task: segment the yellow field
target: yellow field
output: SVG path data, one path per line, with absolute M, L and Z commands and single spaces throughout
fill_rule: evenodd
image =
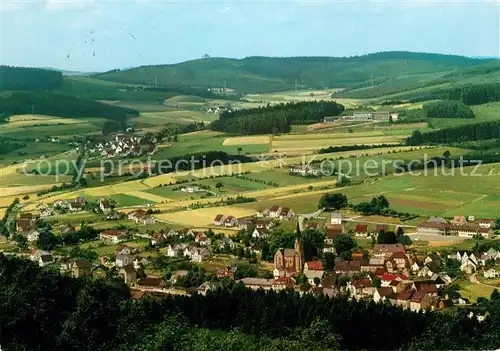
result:
M 4 218 L 3 217 L 6 211 L 6 208 L 0 208 L 0 218 Z
M 268 144 L 270 140 L 270 136 L 250 136 L 246 137 L 238 137 L 226 138 L 223 143 L 222 145 L 247 145 L 264 144 Z
M 10 196 L 27 194 L 36 192 L 45 189 L 52 186 L 53 185 L 35 185 L 31 186 L 27 186 L 9 187 L 0 187 L 0 197 L 6 197 Z
M 237 217 L 243 217 L 255 214 L 255 211 L 251 209 L 245 209 L 229 206 L 225 206 L 223 207 L 216 207 L 184 211 L 180 212 L 170 213 L 155 215 L 155 218 L 185 226 L 207 226 L 212 224 L 216 215 L 220 213 Z

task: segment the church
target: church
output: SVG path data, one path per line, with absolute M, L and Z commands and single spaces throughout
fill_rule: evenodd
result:
M 300 230 L 297 225 L 297 237 L 295 241 L 293 249 L 280 249 L 275 253 L 274 258 L 274 262 L 275 270 L 284 271 L 289 274 L 301 273 L 303 271 L 304 261 L 304 253 L 302 244 L 300 238 Z

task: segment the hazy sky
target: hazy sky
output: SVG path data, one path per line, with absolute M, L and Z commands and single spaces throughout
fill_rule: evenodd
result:
M 0 64 L 23 66 L 54 67 L 73 70 L 98 71 L 148 64 L 174 63 L 200 57 L 206 53 L 212 56 L 234 57 L 239 58 L 252 55 L 275 56 L 348 56 L 388 50 L 404 50 L 459 54 L 470 56 L 499 56 L 499 22 L 500 0 L 487 0 L 437 1 L 433 0 L 297 1 L 234 1 L 96 0 L 0 0 L 1 31 Z

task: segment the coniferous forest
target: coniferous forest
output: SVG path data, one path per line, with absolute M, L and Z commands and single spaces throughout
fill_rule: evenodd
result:
M 465 105 L 477 105 L 484 104 L 489 102 L 500 101 L 500 84 L 481 84 L 483 85 L 478 85 L 455 88 L 447 92 L 448 98 L 454 100 L 458 100 L 462 101 Z
M 432 102 L 423 105 L 423 110 L 425 113 L 427 118 L 474 118 L 475 116 L 471 108 L 462 102 L 458 101 L 450 100 L 444 100 L 442 101 Z
M 417 130 L 413 132 L 411 136 L 406 139 L 406 145 L 438 144 L 460 143 L 458 142 L 481 140 L 496 139 L 500 138 L 500 122 L 498 121 L 478 123 L 454 127 L 441 129 L 424 133 Z
M 139 112 L 134 109 L 119 107 L 99 102 L 45 92 L 27 93 L 29 92 L 15 92 L 10 97 L 0 98 L 0 112 L 6 115 L 29 114 L 33 113 L 63 117 L 94 117 L 111 119 L 119 121 L 123 121 L 129 116 L 138 116 Z
M 28 91 L 50 91 L 58 87 L 62 83 L 63 77 L 61 72 L 36 68 L 15 67 L 5 66 L 0 66 L 0 91 L 17 91 L 21 90 Z
M 118 280 L 106 280 L 61 276 L 59 272 L 39 268 L 35 263 L 0 254 L 0 337 L 2 350 L 217 350 L 223 348 L 253 350 L 306 350 L 364 349 L 368 350 L 419 349 L 494 349 L 500 344 L 500 296 L 496 290 L 489 300 L 483 299 L 480 305 L 470 307 L 474 312 L 489 315 L 483 322 L 468 317 L 469 311 L 464 308 L 440 313 L 419 314 L 388 305 L 362 301 L 356 302 L 341 298 L 331 299 L 323 296 L 305 295 L 300 297 L 298 293 L 284 291 L 278 292 L 251 291 L 238 284 L 230 283 L 227 288 L 208 292 L 205 297 L 197 294 L 190 296 L 171 295 L 162 299 L 145 298 L 137 301 L 130 299 L 128 288 Z
M 340 115 L 344 110 L 344 106 L 335 102 L 319 101 L 313 101 L 311 102 L 285 103 L 269 106 L 257 108 L 228 111 L 222 112 L 218 120 L 213 122 L 209 127 L 213 130 L 246 135 L 255 134 L 263 134 L 289 132 L 291 123 L 313 123 L 321 121 L 324 117 Z

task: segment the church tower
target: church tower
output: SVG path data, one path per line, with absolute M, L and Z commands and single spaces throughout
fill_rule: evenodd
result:
M 304 263 L 304 253 L 303 246 L 301 240 L 301 235 L 299 223 L 297 220 L 297 236 L 294 245 L 294 249 L 295 271 L 298 273 L 303 271 Z

